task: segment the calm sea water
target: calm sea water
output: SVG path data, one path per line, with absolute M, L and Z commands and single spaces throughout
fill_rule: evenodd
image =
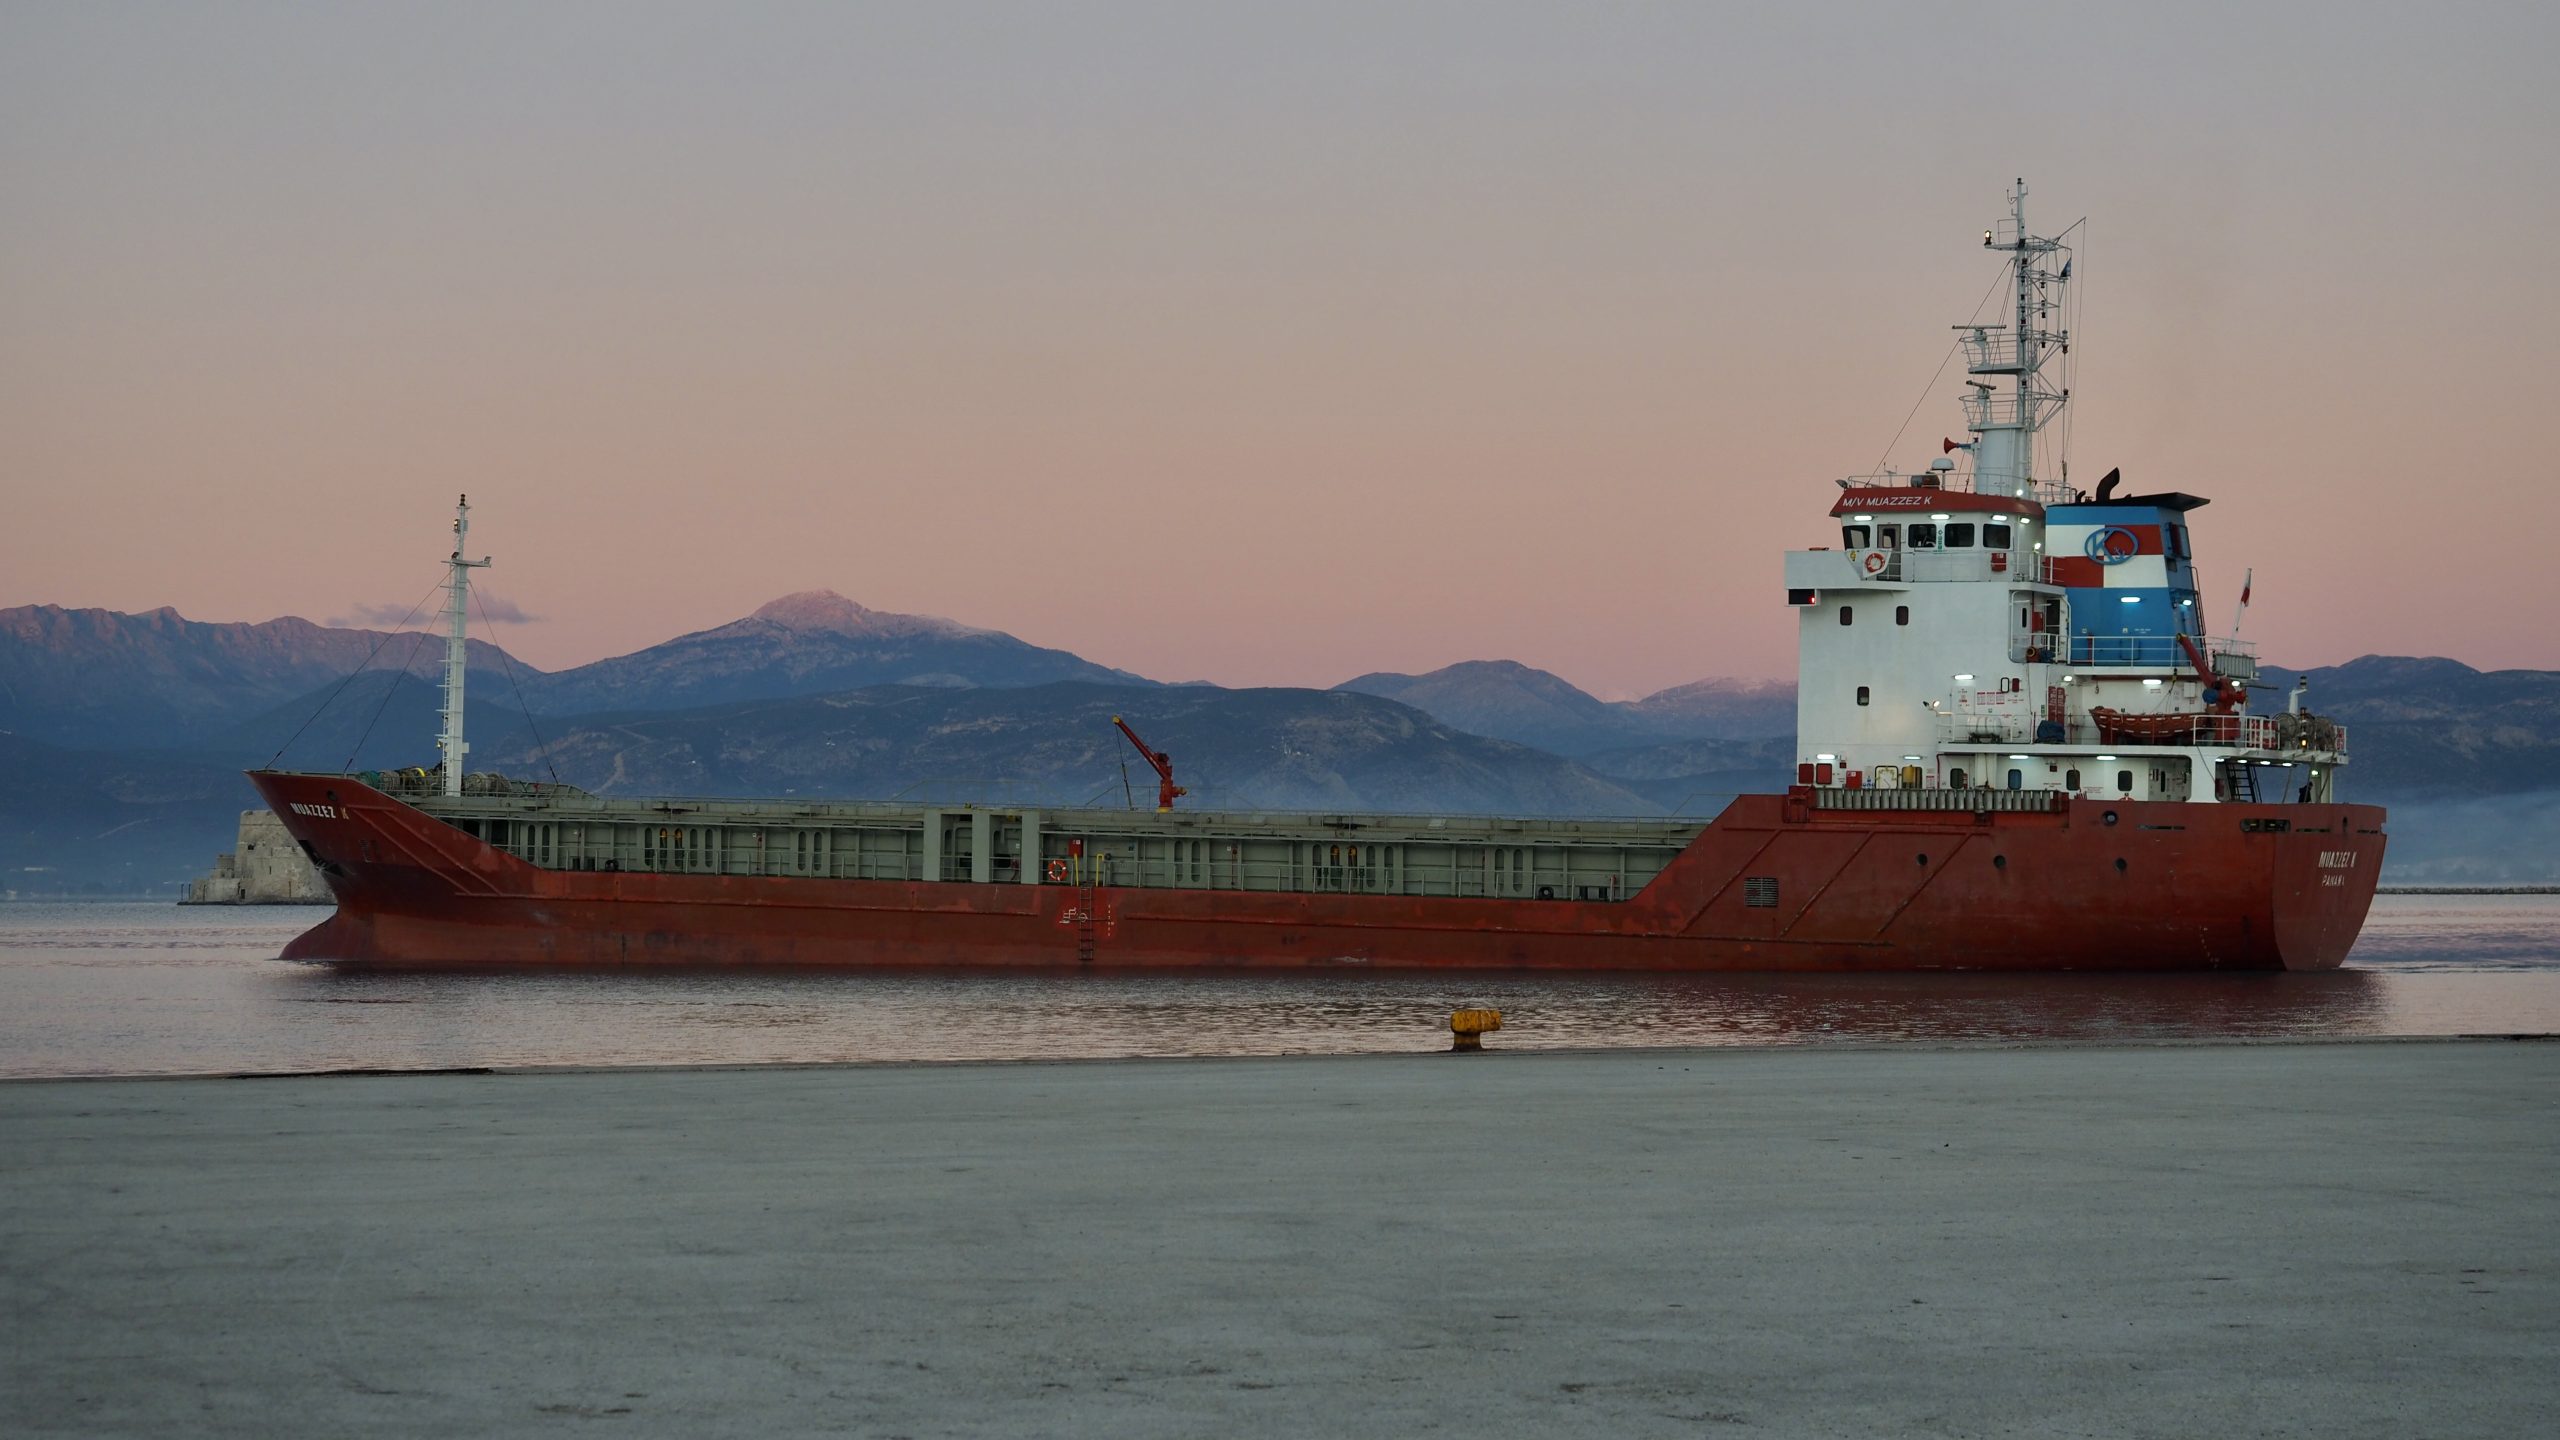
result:
M 1506 1013 L 1496 1049 L 1970 1040 L 2362 1037 L 2560 1032 L 2560 896 L 2382 896 L 2348 967 L 2328 974 L 2247 976 L 1809 977 L 929 974 L 357 974 L 272 958 L 322 910 L 182 908 L 160 903 L 0 904 L 0 1076 L 43 1076 L 551 1065 L 646 1065 L 1422 1051 L 1446 1048 L 1449 1010 L 1491 1004 Z

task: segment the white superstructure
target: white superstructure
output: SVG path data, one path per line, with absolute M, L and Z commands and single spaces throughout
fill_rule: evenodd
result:
M 1859 476 L 1838 482 L 1839 545 L 1788 553 L 1785 584 L 1799 615 L 1799 783 L 1846 791 L 2063 791 L 2088 797 L 2202 802 L 2332 800 L 2346 747 L 2343 728 L 2299 710 L 2299 692 L 2281 716 L 2246 713 L 2256 656 L 2237 636 L 2207 636 L 2188 519 L 2207 501 L 2181 491 L 2118 496 L 2113 471 L 2092 495 L 2038 473 L 2038 441 L 2064 412 L 2071 391 L 2048 374 L 2069 349 L 2070 246 L 2027 231 L 2019 182 L 2007 221 L 1984 234 L 1985 246 L 2009 252 L 2013 301 L 2004 322 L 1957 327 L 1968 364 L 1964 405 L 1970 442 L 1950 442 L 1926 471 Z M 1943 795 L 1873 799 L 1876 805 L 1948 803 Z

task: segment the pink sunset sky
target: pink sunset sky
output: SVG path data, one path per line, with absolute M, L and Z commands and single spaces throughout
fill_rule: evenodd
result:
M 1301 685 L 1506 656 L 1619 696 L 1713 675 L 1792 675 L 1779 552 L 1829 542 L 1833 478 L 1872 469 L 1923 392 L 1892 461 L 1917 466 L 1959 428 L 1956 375 L 1926 381 L 1999 266 L 1978 244 L 2019 174 L 2039 232 L 2085 218 L 2072 475 L 2210 495 L 2197 540 L 2216 626 L 2254 565 L 2251 632 L 2274 662 L 2314 666 L 2376 651 L 2560 669 L 2560 464 L 2552 460 L 2560 220 L 2560 6 L 1763 7 L 1558 5 L 549 5 L 11 5 L 0 20 L 0 599 L 242 620 L 400 610 L 437 579 L 453 493 L 469 490 L 491 590 L 535 618 L 496 637 L 551 669 L 634 649 L 806 588 L 993 627 L 1161 678 Z

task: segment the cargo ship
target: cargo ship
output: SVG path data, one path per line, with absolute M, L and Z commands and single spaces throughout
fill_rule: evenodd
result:
M 2291 691 L 2279 712 L 2252 711 L 2257 659 L 2238 628 L 2216 638 L 2204 623 L 2193 519 L 2207 501 L 2182 490 L 2124 494 L 2115 472 L 2089 491 L 2037 473 L 2038 444 L 2068 404 L 2070 244 L 2028 232 L 2023 181 L 1982 243 L 2006 268 L 1995 320 L 1956 326 L 1966 441 L 1947 440 L 1925 469 L 1833 481 L 1823 544 L 1784 556 L 1784 602 L 1797 612 L 1800 698 L 1793 784 L 1735 798 L 1710 818 L 1511 818 L 1455 815 L 1275 813 L 1184 808 L 1167 764 L 1155 811 L 955 804 L 615 798 L 468 770 L 463 725 L 465 603 L 471 581 L 467 496 L 454 521 L 439 764 L 399 774 L 252 772 L 253 781 L 328 882 L 337 911 L 286 949 L 287 958 L 407 967 L 774 966 L 1320 967 L 1711 971 L 2305 970 L 2339 966 L 2367 915 L 2385 849 L 2384 812 L 2340 799 L 2348 735 Z

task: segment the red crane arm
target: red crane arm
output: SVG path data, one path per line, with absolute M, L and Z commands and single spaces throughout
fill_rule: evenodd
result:
M 2245 700 L 2245 690 L 2236 682 L 2215 673 L 2201 648 L 2191 636 L 2182 632 L 2177 635 L 2178 643 L 2195 669 L 2201 683 L 2216 712 L 2228 713 L 2238 708 Z
M 1175 800 L 1189 792 L 1174 782 L 1172 764 L 1169 754 L 1153 750 L 1121 717 L 1114 715 L 1112 722 L 1147 762 L 1159 774 L 1158 812 L 1169 812 Z

